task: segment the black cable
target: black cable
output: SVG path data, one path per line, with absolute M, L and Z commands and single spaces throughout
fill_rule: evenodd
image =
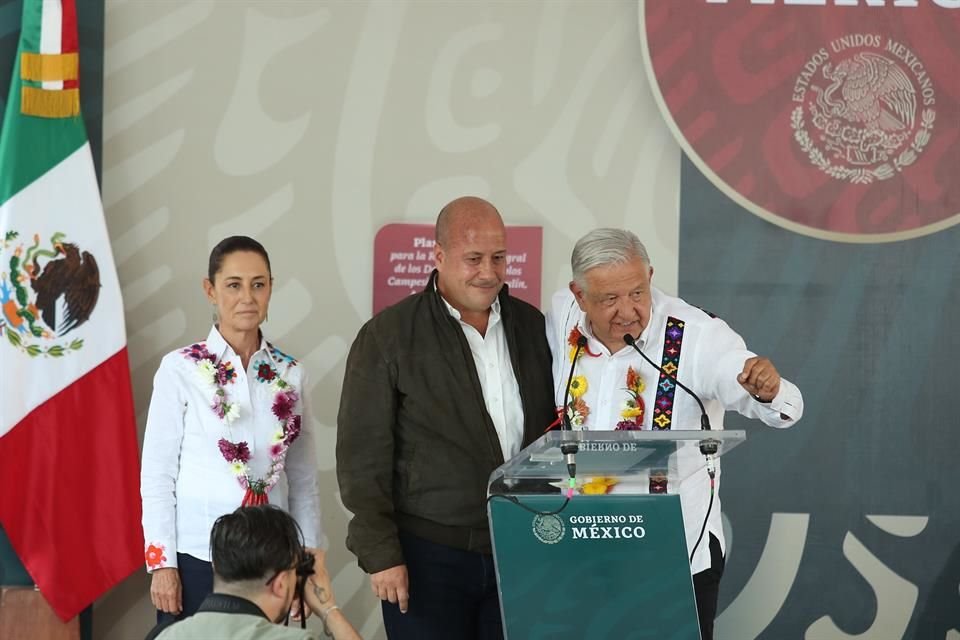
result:
M 708 472 L 710 477 L 710 498 L 707 511 L 697 540 L 690 554 L 689 562 L 692 563 L 694 555 L 699 545 L 703 538 L 708 522 L 709 517 L 714 499 L 715 491 L 715 471 L 713 472 Z
M 500 494 L 491 494 L 487 499 L 488 503 L 495 498 L 499 498 L 510 502 L 533 514 L 541 516 L 557 515 L 563 511 L 564 511 L 570 501 L 570 497 L 565 497 L 563 502 L 559 508 L 553 511 L 546 512 L 542 512 L 532 508 L 524 504 L 515 496 Z

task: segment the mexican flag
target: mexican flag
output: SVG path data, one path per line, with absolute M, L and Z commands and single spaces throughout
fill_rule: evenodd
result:
M 0 521 L 22 563 L 56 613 L 67 621 L 140 566 L 143 556 L 139 493 L 138 452 L 120 287 L 112 255 L 90 149 L 79 107 L 77 26 L 75 0 L 24 0 L 21 36 L 0 137 Z

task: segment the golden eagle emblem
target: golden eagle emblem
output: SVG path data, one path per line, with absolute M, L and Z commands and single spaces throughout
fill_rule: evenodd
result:
M 101 287 L 99 269 L 95 257 L 74 243 L 68 242 L 65 234 L 58 232 L 51 236 L 47 245 L 43 244 L 39 235 L 34 235 L 32 245 L 19 241 L 19 232 L 7 230 L 0 246 L 0 335 L 4 335 L 9 343 L 32 357 L 41 356 L 60 357 L 69 352 L 81 349 L 84 341 L 78 338 L 63 340 L 66 336 L 89 320 L 97 304 Z

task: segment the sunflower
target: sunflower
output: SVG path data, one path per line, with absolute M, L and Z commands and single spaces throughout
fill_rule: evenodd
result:
M 579 398 L 584 395 L 588 388 L 588 384 L 585 376 L 581 375 L 578 375 L 571 380 L 569 388 L 570 395 L 575 399 Z

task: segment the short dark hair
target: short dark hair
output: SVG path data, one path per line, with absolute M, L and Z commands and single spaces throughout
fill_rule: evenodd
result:
M 263 505 L 242 507 L 217 519 L 212 528 L 210 539 L 211 558 L 216 576 L 226 582 L 230 583 L 264 579 L 297 566 L 304 554 L 302 532 L 293 517 L 285 511 L 273 505 Z
M 230 236 L 220 241 L 211 251 L 208 263 L 208 278 L 212 283 L 220 270 L 226 257 L 234 252 L 251 252 L 259 254 L 266 262 L 268 272 L 272 274 L 268 253 L 261 243 L 249 236 Z

